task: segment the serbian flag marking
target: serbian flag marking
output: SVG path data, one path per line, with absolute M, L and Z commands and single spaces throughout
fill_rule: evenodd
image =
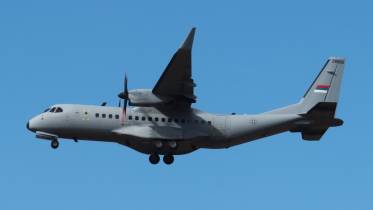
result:
M 314 91 L 316 93 L 327 93 L 330 87 L 330 85 L 317 85 Z

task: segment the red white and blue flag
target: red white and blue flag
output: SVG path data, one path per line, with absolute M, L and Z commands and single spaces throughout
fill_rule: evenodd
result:
M 327 93 L 330 87 L 330 85 L 317 85 L 314 91 L 316 93 Z

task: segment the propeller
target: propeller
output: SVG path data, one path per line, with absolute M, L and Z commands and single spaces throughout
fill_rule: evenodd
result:
M 125 74 L 124 81 L 124 91 L 118 94 L 119 99 L 119 103 L 118 106 L 121 107 L 121 101 L 123 98 L 123 102 L 122 115 L 121 122 L 122 126 L 124 124 L 124 120 L 126 116 L 126 112 L 129 98 L 128 95 L 128 83 L 127 74 Z

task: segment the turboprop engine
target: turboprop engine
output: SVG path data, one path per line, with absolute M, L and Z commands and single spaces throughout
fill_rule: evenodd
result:
M 169 98 L 162 96 L 162 97 L 157 95 L 153 93 L 151 89 L 134 89 L 136 90 L 131 90 L 126 94 L 123 92 L 118 95 L 120 98 L 129 100 L 128 101 L 130 106 L 154 106 L 171 102 L 171 98 Z

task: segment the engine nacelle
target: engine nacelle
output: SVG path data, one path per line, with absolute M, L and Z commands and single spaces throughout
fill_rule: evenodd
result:
M 134 106 L 153 106 L 157 105 L 171 102 L 171 98 L 165 97 L 163 96 L 161 97 L 153 93 L 151 89 L 134 89 L 136 90 L 131 90 L 128 92 L 129 104 L 129 105 Z

